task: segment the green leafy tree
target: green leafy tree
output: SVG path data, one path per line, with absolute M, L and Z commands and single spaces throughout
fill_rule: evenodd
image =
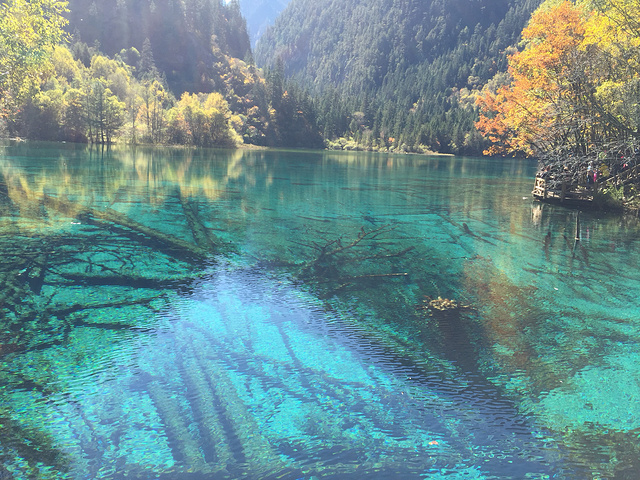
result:
M 114 136 L 123 124 L 124 120 L 125 104 L 118 100 L 117 96 L 113 94 L 109 88 L 105 87 L 104 82 L 98 80 L 94 80 L 91 86 L 90 92 L 87 98 L 88 123 L 90 131 L 89 135 L 92 142 L 103 144 L 108 144 L 112 142 Z
M 170 138 L 177 143 L 183 143 L 196 146 L 209 147 L 219 146 L 226 147 L 234 147 L 242 141 L 231 125 L 231 113 L 226 102 L 221 94 L 213 93 L 206 95 L 201 95 L 185 93 L 177 103 L 175 107 L 168 112 Z
M 86 92 L 79 88 L 68 88 L 65 92 L 65 103 L 66 107 L 64 117 L 64 133 L 62 139 L 74 142 L 84 142 L 88 141 L 87 133 L 88 123 L 86 104 L 87 106 Z
M 109 58 L 103 55 L 93 55 L 89 71 L 92 78 L 97 79 L 101 79 L 110 90 L 122 101 L 127 98 L 132 80 L 131 77 L 130 67 L 123 62 Z
M 55 85 L 43 91 L 38 92 L 24 110 L 23 116 L 28 123 L 28 137 L 36 139 L 50 141 L 59 140 L 63 124 L 65 109 L 65 103 L 64 92 L 55 81 Z
M 145 122 L 146 130 L 145 138 L 152 143 L 160 143 L 163 141 L 166 124 L 165 112 L 173 102 L 173 98 L 170 92 L 168 92 L 163 83 L 158 79 L 146 79 L 141 86 L 141 93 L 142 105 L 140 110 Z
M 14 113 L 20 103 L 33 94 L 37 88 L 44 73 L 47 70 L 52 49 L 63 37 L 63 28 L 66 22 L 62 15 L 66 10 L 67 2 L 54 0 L 5 0 L 0 5 L 0 106 L 6 114 Z

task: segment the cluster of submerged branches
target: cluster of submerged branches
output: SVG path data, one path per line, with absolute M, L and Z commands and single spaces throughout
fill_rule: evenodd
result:
M 0 358 L 46 350 L 55 351 L 56 346 L 73 344 L 72 333 L 77 329 L 97 329 L 130 334 L 144 333 L 153 328 L 153 321 L 129 323 L 119 315 L 101 315 L 106 311 L 135 306 L 151 318 L 166 303 L 167 289 L 188 288 L 197 278 L 199 268 L 212 254 L 229 250 L 200 222 L 197 205 L 180 196 L 180 202 L 193 242 L 153 229 L 116 210 L 92 208 L 67 199 L 42 195 L 36 199 L 21 197 L 19 189 L 13 189 L 10 195 L 0 192 L 0 217 L 9 218 L 11 211 L 31 205 L 32 218 L 19 225 L 15 220 L 0 226 L 0 247 L 5 255 L 0 263 L 1 313 L 7 319 L 0 334 Z M 337 406 L 371 403 L 371 393 L 339 388 L 325 374 L 294 356 L 294 365 L 305 365 L 303 380 L 298 382 L 293 368 L 279 364 L 275 373 L 245 361 L 245 344 L 222 340 L 205 327 L 189 326 L 180 338 L 174 369 L 166 374 L 188 394 L 178 406 L 173 387 L 154 374 L 140 375 L 139 387 L 145 391 L 159 418 L 174 458 L 198 472 L 238 478 L 247 471 L 281 475 L 299 467 L 297 462 L 282 463 L 287 451 L 307 468 L 310 461 L 301 449 L 284 441 L 274 442 L 256 422 L 228 372 L 242 371 L 268 393 L 277 385 L 286 397 L 304 400 L 306 422 L 299 430 L 312 439 L 325 434 L 324 430 L 336 431 L 335 449 L 354 450 L 354 439 L 346 434 L 352 421 L 337 415 L 316 399 L 330 397 Z M 352 237 L 330 238 L 331 232 L 297 244 L 308 253 L 307 260 L 295 265 L 300 279 L 326 287 L 329 292 L 408 275 L 406 256 L 414 247 L 400 248 L 392 224 L 369 229 L 362 228 Z M 9 402 L 0 402 L 0 437 L 13 448 L 11 454 L 27 462 L 34 473 L 40 464 L 63 477 L 73 466 L 73 460 L 61 451 L 47 428 L 23 427 L 8 407 Z M 7 388 L 0 397 L 21 389 L 32 392 L 37 397 L 47 399 L 66 393 L 62 381 L 55 382 L 47 368 L 33 374 L 7 369 L 0 373 L 0 380 Z M 394 416 L 403 412 L 381 396 L 382 409 L 365 408 L 361 428 L 394 425 Z M 391 338 L 375 340 L 427 370 L 421 359 L 422 350 L 409 353 L 405 344 Z M 358 449 L 371 455 L 378 448 L 374 433 L 362 435 Z M 77 225 L 65 233 L 49 234 L 51 223 L 68 224 L 70 219 Z M 87 421 L 84 427 L 104 445 L 114 445 Z M 280 332 L 288 352 L 293 352 L 289 332 Z M 407 435 L 421 435 L 421 429 L 408 425 Z M 106 286 L 114 295 L 98 296 L 88 293 L 102 291 Z M 321 466 L 328 473 L 346 466 Z M 37 233 L 25 233 L 31 221 Z M 215 361 L 205 352 L 217 351 Z M 402 443 L 398 442 L 397 451 L 404 454 Z M 56 401 L 45 402 L 54 409 Z M 71 405 L 80 412 L 83 405 Z M 63 292 L 75 292 L 72 298 Z
M 412 246 L 401 249 L 387 235 L 397 228 L 393 225 L 386 224 L 367 231 L 363 226 L 354 238 L 347 239 L 343 236 L 294 243 L 307 251 L 308 260 L 296 265 L 299 278 L 328 286 L 326 295 L 329 296 L 343 289 L 363 282 L 368 283 L 396 277 L 405 277 L 409 273 L 405 270 L 398 270 L 403 267 L 394 261 L 416 248 Z
M 127 335 L 149 332 L 158 311 L 166 306 L 168 292 L 188 288 L 199 278 L 202 265 L 210 261 L 212 255 L 231 251 L 231 246 L 224 244 L 205 227 L 198 216 L 198 205 L 177 192 L 192 241 L 150 227 L 112 208 L 98 209 L 69 199 L 26 191 L 20 182 L 0 179 L 0 272 L 0 360 L 10 362 L 17 355 L 29 355 L 72 344 L 75 332 L 88 329 L 113 334 L 117 340 L 121 333 Z M 0 407 L 0 435 L 4 445 L 11 445 L 12 451 L 27 462 L 27 470 L 35 472 L 40 462 L 62 473 L 67 461 L 47 433 L 14 420 L 10 411 Z M 35 378 L 15 369 L 5 368 L 0 373 L 0 383 L 6 387 L 2 395 L 21 390 L 33 391 L 46 398 L 58 394 L 56 379 L 47 377 L 47 368 Z M 139 314 L 134 322 L 117 312 L 126 307 L 135 309 Z
M 184 199 L 183 208 L 196 243 L 189 242 L 144 225 L 119 212 L 110 209 L 100 210 L 55 197 L 44 195 L 36 201 L 42 218 L 34 220 L 45 223 L 52 217 L 60 215 L 77 220 L 76 234 L 23 234 L 18 243 L 14 223 L 7 225 L 5 234 L 0 236 L 0 244 L 4 254 L 0 267 L 1 286 L 0 295 L 0 307 L 9 323 L 5 325 L 3 336 L 10 337 L 1 341 L 0 354 L 10 350 L 29 348 L 27 340 L 20 341 L 20 332 L 26 334 L 43 330 L 37 325 L 25 329 L 25 322 L 35 322 L 46 326 L 54 318 L 60 321 L 62 329 L 67 332 L 74 322 L 78 323 L 78 315 L 71 321 L 67 319 L 71 314 L 82 314 L 101 308 L 116 307 L 133 304 L 146 304 L 163 294 L 164 289 L 181 285 L 194 279 L 191 269 L 204 262 L 213 254 L 225 247 L 198 222 L 193 205 Z M 60 288 L 89 287 L 93 286 L 125 287 L 136 293 L 128 300 L 121 299 L 103 302 L 57 302 L 56 295 Z M 149 275 L 148 263 L 152 261 L 172 264 L 163 271 L 181 272 L 177 274 Z M 15 190 L 11 196 L 0 194 L 7 210 L 14 208 Z

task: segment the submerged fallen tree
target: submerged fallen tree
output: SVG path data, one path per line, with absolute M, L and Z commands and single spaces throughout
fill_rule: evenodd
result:
M 408 271 L 384 271 L 393 268 L 389 261 L 401 257 L 414 250 L 413 246 L 401 249 L 391 248 L 386 235 L 394 230 L 395 226 L 387 224 L 367 231 L 363 226 L 353 239 L 346 239 L 342 236 L 321 241 L 313 240 L 306 242 L 293 242 L 309 252 L 312 258 L 304 262 L 296 264 L 299 279 L 325 285 L 326 289 L 325 295 L 330 296 L 342 290 L 364 282 L 370 282 L 409 276 Z
M 134 220 L 128 216 L 112 209 L 101 210 L 51 196 L 43 195 L 43 203 L 46 207 L 54 209 L 61 213 L 81 220 L 91 225 L 99 227 L 121 235 L 137 242 L 151 247 L 177 259 L 192 262 L 202 262 L 215 252 L 152 228 Z M 211 242 L 211 247 L 217 246 Z

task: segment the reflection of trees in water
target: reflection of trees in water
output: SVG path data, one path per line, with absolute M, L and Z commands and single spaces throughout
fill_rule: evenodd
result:
M 0 312 L 7 319 L 0 337 L 0 357 L 53 350 L 70 342 L 75 332 L 89 330 L 119 337 L 151 332 L 155 314 L 166 305 L 168 292 L 189 291 L 201 278 L 201 270 L 216 255 L 234 251 L 234 245 L 220 239 L 233 227 L 238 234 L 250 222 L 258 223 L 267 218 L 257 198 L 244 204 L 230 189 L 253 188 L 274 169 L 260 151 L 218 162 L 179 149 L 167 158 L 142 148 L 121 155 L 117 150 L 87 160 L 98 163 L 99 181 L 80 182 L 84 156 L 59 159 L 52 171 L 35 177 L 4 162 L 0 184 L 0 249 L 6 253 L 0 261 Z M 534 290 L 517 286 L 487 258 L 472 257 L 479 245 L 488 251 L 503 245 L 502 236 L 490 234 L 493 220 L 476 203 L 478 185 L 470 183 L 458 200 L 468 225 L 454 221 L 449 211 L 439 214 L 449 230 L 452 244 L 463 244 L 469 257 L 460 273 L 451 266 L 455 260 L 440 256 L 423 236 L 415 236 L 409 223 L 386 223 L 385 217 L 338 215 L 329 210 L 324 218 L 292 215 L 291 224 L 299 228 L 297 237 L 269 239 L 286 245 L 281 251 L 267 246 L 265 256 L 334 306 L 344 301 L 364 305 L 374 313 L 359 325 L 395 359 L 420 371 L 425 380 L 446 384 L 454 401 L 457 394 L 484 392 L 482 399 L 465 398 L 465 402 L 497 400 L 500 411 L 516 421 L 515 402 L 504 396 L 503 384 L 497 387 L 480 378 L 495 366 L 502 371 L 524 371 L 531 384 L 516 393 L 525 398 L 570 375 L 539 359 L 541 343 L 553 350 L 553 341 L 542 340 L 536 322 L 549 311 L 536 307 Z M 232 389 L 215 390 L 214 384 L 227 367 L 245 368 L 232 351 L 225 352 L 230 362 L 213 374 L 204 357 L 185 358 L 183 382 L 198 393 L 193 409 L 207 410 L 204 398 L 226 397 L 235 401 L 207 420 L 215 431 L 215 422 L 241 414 L 242 401 Z M 156 377 L 144 384 L 176 445 L 176 457 L 196 458 L 202 445 L 184 433 L 189 431 L 189 419 L 171 403 L 172 390 Z M 38 429 L 25 430 L 5 408 L 2 434 L 21 456 L 36 461 L 32 445 L 40 445 L 45 461 L 62 470 L 64 466 L 51 438 Z M 34 375 L 2 370 L 0 381 L 8 390 L 34 390 L 45 399 L 57 394 L 46 368 Z M 424 295 L 452 297 L 467 294 L 458 300 L 475 308 L 425 320 L 414 309 Z M 228 226 L 211 220 L 219 201 L 226 201 Z M 329 429 L 341 426 L 318 410 L 316 427 Z M 138 322 L 113 313 L 126 308 L 140 313 Z M 574 451 L 587 441 L 577 434 L 566 441 Z M 428 200 L 417 184 L 401 193 Z M 249 434 L 238 425 L 248 451 L 265 446 L 249 446 Z M 370 187 L 366 185 L 348 198 L 366 198 Z M 308 186 L 304 194 L 295 192 L 313 198 L 323 187 Z M 503 213 L 512 211 L 504 199 L 493 206 Z M 470 376 L 461 387 L 456 377 L 461 372 Z M 335 393 L 336 401 L 351 401 L 350 397 Z M 277 381 L 277 376 L 268 376 L 265 385 Z M 265 180 L 264 188 L 281 189 Z M 96 348 L 88 351 L 97 356 L 105 353 Z M 561 232 L 554 232 L 554 241 L 561 242 Z M 511 224 L 523 221 L 512 213 Z M 629 453 L 629 442 L 619 453 Z M 453 168 L 442 159 L 441 168 Z M 146 211 L 135 204 L 142 199 Z M 568 256 L 577 266 L 581 260 Z M 321 388 L 334 388 L 328 381 Z M 244 218 L 231 218 L 239 212 Z
M 0 245 L 4 255 L 0 263 L 0 308 L 3 318 L 3 329 L 0 335 L 0 357 L 10 359 L 36 352 L 54 352 L 56 348 L 77 345 L 78 332 L 90 330 L 105 332 L 117 341 L 127 335 L 143 334 L 153 329 L 153 315 L 164 305 L 167 292 L 188 288 L 198 279 L 203 266 L 210 262 L 214 255 L 230 253 L 234 246 L 220 241 L 202 221 L 196 197 L 212 200 L 218 197 L 228 178 L 243 175 L 243 166 L 234 160 L 210 167 L 223 169 L 212 174 L 188 155 L 180 155 L 175 164 L 170 161 L 155 162 L 153 155 L 127 156 L 119 162 L 116 152 L 110 157 L 93 159 L 101 162 L 99 182 L 82 183 L 74 170 L 83 168 L 74 159 L 64 158 L 58 162 L 58 172 L 33 177 L 5 162 L 0 187 L 0 210 L 2 214 Z M 205 412 L 212 407 L 203 403 L 209 396 L 223 402 L 220 411 L 224 423 L 231 422 L 232 433 L 241 443 L 250 463 L 262 457 L 272 461 L 277 457 L 245 423 L 248 415 L 221 368 L 199 358 L 184 358 L 185 381 L 191 390 L 201 393 L 195 401 L 195 408 Z M 68 468 L 66 460 L 45 428 L 40 429 L 35 421 L 26 427 L 7 410 L 0 413 L 3 445 L 14 453 L 3 452 L 8 461 L 13 454 L 26 460 L 26 470 L 35 474 L 39 461 L 62 474 Z M 177 456 L 207 472 L 211 468 L 199 460 L 202 445 L 188 436 L 189 426 L 182 412 L 173 406 L 172 393 L 155 380 L 148 383 L 148 389 L 169 433 L 176 442 Z M 37 372 L 10 371 L 3 369 L 0 376 L 8 394 L 25 388 L 46 401 L 66 392 L 58 390 L 60 382 L 51 375 L 58 369 L 46 367 L 46 357 L 38 357 L 42 363 Z M 132 208 L 127 212 L 128 204 L 144 193 L 139 186 L 141 180 L 149 194 L 146 199 L 152 207 L 174 204 L 181 213 L 183 229 L 176 231 L 172 222 L 152 228 Z M 108 356 L 109 345 L 80 347 L 93 355 Z M 204 417 L 203 431 L 215 432 L 216 414 Z M 140 316 L 137 320 L 113 312 L 135 308 Z M 223 461 L 226 457 L 222 447 L 213 457 Z M 208 443 L 214 446 L 220 439 L 212 437 Z
M 87 345 L 78 342 L 82 332 L 95 331 L 116 341 L 127 336 L 152 332 L 155 313 L 165 305 L 168 292 L 188 289 L 199 279 L 202 268 L 216 255 L 232 252 L 234 246 L 221 241 L 203 221 L 198 198 L 217 199 L 224 192 L 228 178 L 243 178 L 249 184 L 252 173 L 244 171 L 247 163 L 233 160 L 214 166 L 181 154 L 175 160 L 156 161 L 152 154 L 119 158 L 116 152 L 89 161 L 101 162 L 99 180 L 86 184 L 77 181 L 82 167 L 79 159 L 65 158 L 58 161 L 56 174 L 45 172 L 36 179 L 4 162 L 4 177 L 0 186 L 0 207 L 4 217 L 0 246 L 6 254 L 0 263 L 2 313 L 6 320 L 0 339 L 0 356 L 9 359 L 38 352 L 52 352 L 39 358 L 43 364 L 38 372 L 1 371 L 0 375 L 8 393 L 26 389 L 47 402 L 64 393 L 53 375 L 57 369 L 45 367 L 57 348 L 73 346 L 81 356 L 97 357 L 108 356 L 109 344 Z M 393 225 L 372 226 L 356 231 L 345 227 L 342 236 L 333 229 L 313 232 L 296 243 L 307 260 L 288 266 L 297 277 L 328 296 L 343 293 L 380 297 L 403 290 L 409 272 L 418 270 L 412 239 L 401 239 Z M 226 379 L 224 370 L 199 357 L 184 358 L 185 386 L 198 393 L 192 407 L 206 413 L 208 397 L 224 401 L 216 415 L 206 417 L 204 430 L 220 428 L 241 443 L 249 460 L 278 457 L 243 423 L 242 401 Z M 35 421 L 26 429 L 7 411 L 0 414 L 8 419 L 2 426 L 3 438 L 34 472 L 39 461 L 62 473 L 67 462 L 44 427 L 40 429 Z M 205 462 L 198 461 L 202 444 L 189 434 L 189 418 L 172 404 L 172 391 L 155 378 L 145 384 L 174 446 L 176 456 L 209 470 Z M 152 209 L 161 206 L 173 212 L 150 226 L 133 203 L 143 197 Z M 309 428 L 343 429 L 319 407 Z M 419 354 L 408 354 L 403 344 L 391 338 L 383 340 L 390 350 L 419 362 Z M 352 402 L 328 382 L 324 391 L 335 391 L 336 401 Z M 140 313 L 134 324 L 130 316 L 116 314 L 126 308 Z M 408 297 L 394 304 L 408 311 L 412 306 Z M 224 458 L 229 452 L 221 446 L 212 458 Z M 257 154 L 251 168 L 265 166 Z M 264 381 L 271 385 L 278 379 L 269 377 Z M 347 448 L 338 442 L 335 449 Z M 304 394 L 294 390 L 294 397 Z M 391 422 L 385 417 L 376 421 Z
M 466 328 L 474 333 L 474 346 L 479 347 L 479 361 L 483 375 L 489 375 L 500 390 L 518 399 L 519 411 L 526 416 L 532 416 L 571 452 L 570 457 L 577 464 L 611 477 L 639 469 L 636 430 L 630 428 L 637 417 L 634 412 L 607 412 L 606 403 L 596 401 L 600 396 L 604 398 L 614 393 L 600 390 L 607 382 L 626 381 L 615 375 L 634 375 L 611 367 L 616 358 L 617 346 L 635 343 L 636 337 L 632 330 L 619 326 L 628 322 L 612 313 L 597 316 L 595 312 L 589 315 L 583 304 L 580 317 L 573 302 L 569 305 L 555 304 L 546 298 L 551 293 L 532 284 L 519 285 L 510 279 L 487 258 L 478 256 L 465 261 L 464 286 L 479 314 L 476 325 L 467 323 Z M 601 266 L 592 264 L 606 261 L 599 251 L 596 262 L 589 263 L 574 249 L 573 235 L 568 245 L 561 233 L 554 230 L 552 248 L 553 267 L 529 270 L 534 276 L 557 277 L 557 284 L 574 292 L 574 301 L 583 301 L 582 284 L 601 285 L 607 274 Z M 586 372 L 594 372 L 603 382 L 587 386 L 582 379 Z M 566 226 L 570 232 L 575 228 L 575 213 L 559 216 L 568 219 Z M 557 264 L 567 271 L 564 275 L 556 270 Z M 598 419 L 597 424 L 584 419 Z M 541 240 L 540 249 L 545 248 Z
M 19 185 L 31 193 L 46 193 L 59 196 L 67 195 L 86 203 L 96 199 L 97 194 L 109 199 L 124 194 L 135 185 L 139 188 L 146 188 L 147 201 L 154 203 L 154 195 L 158 195 L 157 200 L 162 200 L 167 193 L 167 189 L 179 185 L 186 189 L 185 195 L 196 193 L 214 201 L 225 188 L 229 180 L 248 173 L 242 166 L 243 152 L 236 150 L 215 154 L 211 151 L 180 148 L 122 147 L 115 146 L 108 148 L 91 146 L 80 149 L 76 146 L 69 146 L 67 150 L 55 149 L 55 158 L 45 161 L 36 157 L 40 169 L 34 177 L 31 164 L 28 170 L 9 157 L 0 159 L 0 172 L 9 188 Z M 14 157 L 24 156 L 28 158 L 41 152 L 28 144 L 11 147 L 7 152 Z M 42 155 L 46 158 L 47 150 L 42 150 Z M 89 170 L 91 175 L 86 177 Z
M 5 161 L 0 180 L 0 249 L 3 253 L 0 263 L 0 315 L 3 319 L 0 335 L 0 357 L 9 361 L 62 348 L 74 343 L 77 336 L 88 330 L 104 332 L 116 341 L 123 336 L 148 332 L 158 308 L 162 308 L 167 291 L 188 287 L 198 276 L 202 266 L 210 262 L 213 255 L 227 252 L 233 247 L 218 240 L 203 224 L 198 214 L 198 206 L 179 189 L 173 189 L 172 194 L 182 212 L 184 230 L 191 238 L 182 238 L 171 231 L 172 224 L 165 225 L 166 231 L 146 225 L 144 219 L 112 209 L 101 198 L 110 199 L 120 207 L 132 201 L 130 186 L 136 176 L 146 175 L 153 191 L 158 181 L 181 178 L 186 172 L 180 165 L 159 169 L 149 160 L 142 169 L 140 159 L 132 159 L 132 168 L 103 169 L 102 184 L 80 182 L 68 171 L 81 165 L 73 165 L 74 159 L 65 158 L 58 163 L 59 171 L 54 174 L 45 173 L 36 179 Z M 29 421 L 18 420 L 5 408 L 0 411 L 3 455 L 21 457 L 27 461 L 26 470 L 37 477 L 39 461 L 63 473 L 66 462 L 49 435 Z M 0 370 L 0 379 L 6 394 L 27 390 L 46 401 L 59 393 L 59 380 L 50 376 L 57 368 L 47 368 L 46 362 L 32 372 L 10 369 Z M 82 348 L 98 356 L 108 356 L 109 344 L 94 349 L 83 344 Z M 140 316 L 135 319 L 113 313 L 136 308 Z M 157 192 L 166 201 L 166 188 Z

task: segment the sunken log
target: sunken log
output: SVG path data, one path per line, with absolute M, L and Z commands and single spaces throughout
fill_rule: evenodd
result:
M 204 261 L 215 253 L 178 238 L 142 224 L 130 218 L 126 215 L 109 208 L 105 210 L 100 210 L 73 202 L 50 196 L 44 195 L 44 205 L 72 218 L 79 218 L 91 225 L 106 229 L 158 250 L 174 258 L 191 263 L 198 263 Z

